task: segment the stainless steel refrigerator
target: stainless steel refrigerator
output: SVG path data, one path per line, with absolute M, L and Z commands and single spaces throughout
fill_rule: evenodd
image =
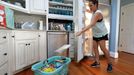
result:
M 67 32 L 61 31 L 48 31 L 47 34 L 47 50 L 48 52 L 47 53 L 48 55 L 46 56 L 51 57 L 53 56 L 58 54 L 54 51 L 61 47 L 65 44 L 69 43 L 68 42 L 68 36 Z

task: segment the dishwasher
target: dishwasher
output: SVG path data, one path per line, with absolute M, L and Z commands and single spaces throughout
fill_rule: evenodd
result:
M 62 31 L 47 31 L 47 56 L 48 58 L 56 55 L 55 50 L 56 50 L 65 44 L 69 43 L 68 42 L 68 32 Z

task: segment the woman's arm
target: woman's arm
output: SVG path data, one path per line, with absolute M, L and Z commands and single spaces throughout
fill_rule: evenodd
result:
M 96 22 L 100 19 L 102 18 L 102 14 L 100 13 L 95 13 L 97 14 L 93 14 L 95 15 L 93 16 L 89 25 L 83 28 L 82 29 L 82 30 L 76 33 L 77 36 L 81 35 L 83 33 L 95 25 L 96 25 Z

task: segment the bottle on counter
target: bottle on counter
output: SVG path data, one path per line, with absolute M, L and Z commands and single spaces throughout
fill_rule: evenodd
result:
M 70 25 L 71 24 L 67 25 L 67 31 L 71 31 L 71 26 Z
M 39 30 L 43 30 L 43 20 L 39 20 Z

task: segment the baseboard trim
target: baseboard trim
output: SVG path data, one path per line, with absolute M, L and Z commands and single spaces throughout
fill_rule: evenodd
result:
M 118 52 L 110 52 L 110 56 L 114 58 L 118 58 Z

